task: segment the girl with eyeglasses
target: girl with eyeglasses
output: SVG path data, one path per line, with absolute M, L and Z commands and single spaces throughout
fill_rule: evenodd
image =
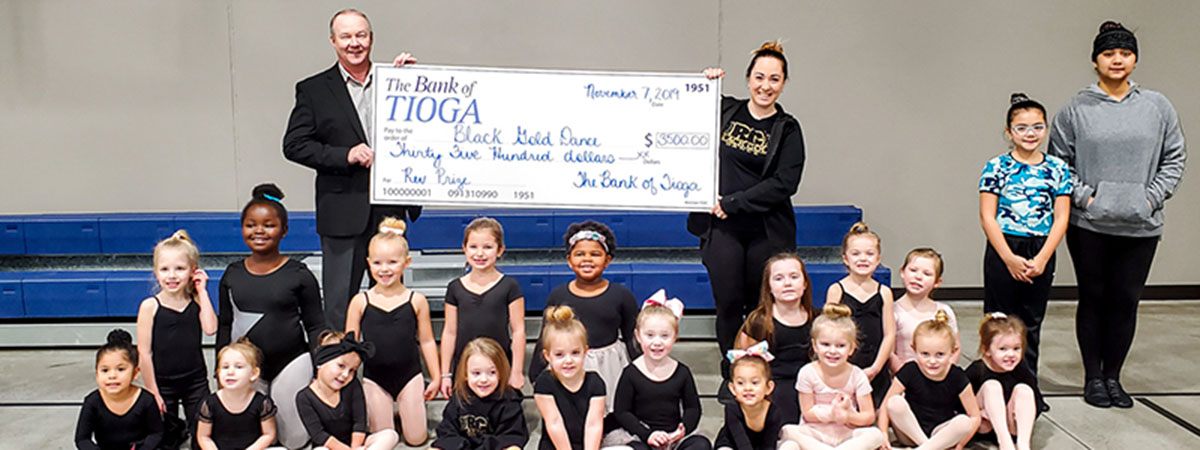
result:
M 993 158 L 987 163 L 980 178 L 980 220 L 987 239 L 984 262 L 985 313 L 1000 312 L 1019 317 L 1027 325 L 1025 357 L 1036 374 L 1040 326 L 1045 315 L 1055 268 L 1055 252 L 1066 231 L 1072 190 L 1068 166 L 1062 159 L 1043 153 L 1039 150 L 1047 135 L 1046 113 L 1043 106 L 1022 93 L 1013 93 L 1010 99 L 1005 131 L 1011 150 Z

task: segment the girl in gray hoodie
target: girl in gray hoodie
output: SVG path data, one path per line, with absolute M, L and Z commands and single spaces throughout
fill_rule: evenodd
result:
M 1182 176 L 1186 157 L 1184 138 L 1175 109 L 1162 94 L 1136 85 L 1128 77 L 1139 61 L 1136 36 L 1119 23 L 1109 21 L 1102 24 L 1093 44 L 1092 59 L 1099 80 L 1073 97 L 1052 120 L 1049 153 L 1067 162 L 1073 187 L 1071 214 L 1066 239 L 1074 264 L 1079 291 L 1076 331 L 1085 370 L 1085 401 L 1097 407 L 1132 407 L 1133 402 L 1119 382 L 1120 372 L 1133 340 L 1138 305 L 1162 231 L 1164 203 L 1174 192 Z

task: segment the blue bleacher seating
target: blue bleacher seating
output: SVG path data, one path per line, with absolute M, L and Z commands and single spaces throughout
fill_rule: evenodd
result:
M 87 271 L 45 271 L 28 273 L 22 280 L 23 299 L 26 317 L 108 317 L 108 311 L 105 286 L 106 276 L 105 272 Z
M 99 234 L 99 224 L 98 215 L 71 214 L 69 215 L 42 215 L 25 217 L 24 225 L 25 250 L 27 254 L 95 254 L 101 252 Z
M 20 216 L 0 216 L 0 254 L 9 255 L 18 255 L 26 253 L 24 231 L 24 218 Z
M 16 274 L 9 272 L 0 272 L 0 318 L 19 318 L 25 316 L 23 298 L 21 278 L 20 274 Z
M 98 217 L 100 246 L 100 252 L 106 254 L 144 254 L 152 251 L 157 242 L 168 237 L 176 231 L 174 215 L 168 214 L 115 214 Z

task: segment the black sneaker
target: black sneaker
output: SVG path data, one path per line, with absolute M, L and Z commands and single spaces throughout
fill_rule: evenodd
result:
M 1101 408 L 1107 408 L 1112 406 L 1112 401 L 1107 387 L 1104 381 L 1100 379 L 1093 379 L 1085 382 L 1084 393 L 1084 401 L 1090 405 Z
M 1107 393 L 1111 400 L 1111 405 L 1121 408 L 1127 409 L 1133 407 L 1133 400 L 1123 389 L 1119 381 L 1110 378 L 1104 381 Z

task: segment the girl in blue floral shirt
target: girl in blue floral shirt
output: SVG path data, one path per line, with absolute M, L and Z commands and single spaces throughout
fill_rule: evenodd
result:
M 1018 316 L 1027 324 L 1027 346 L 1024 356 L 1036 373 L 1041 322 L 1044 318 L 1055 268 L 1055 250 L 1066 232 L 1072 189 L 1067 166 L 1063 160 L 1039 151 L 1047 133 L 1045 109 L 1041 104 L 1020 93 L 1013 93 L 1007 116 L 1006 135 L 1011 141 L 1011 151 L 992 158 L 983 169 L 979 184 L 981 224 L 988 241 L 984 259 L 985 312 L 1001 312 Z

